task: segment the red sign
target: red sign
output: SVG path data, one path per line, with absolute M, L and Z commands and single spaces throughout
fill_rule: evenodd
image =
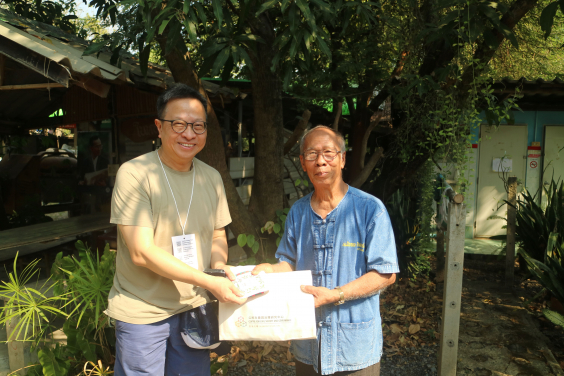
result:
M 537 168 L 538 164 L 537 161 L 531 161 L 530 164 L 530 168 Z
M 76 128 L 76 124 L 69 124 L 67 125 L 63 125 L 56 128 L 69 129 L 74 129 Z

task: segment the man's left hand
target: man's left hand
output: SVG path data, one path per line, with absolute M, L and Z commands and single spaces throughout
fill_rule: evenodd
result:
M 338 292 L 335 290 L 331 290 L 324 287 L 317 287 L 306 285 L 302 285 L 301 290 L 306 293 L 313 295 L 316 308 L 324 305 L 334 303 L 338 301 L 340 297 Z

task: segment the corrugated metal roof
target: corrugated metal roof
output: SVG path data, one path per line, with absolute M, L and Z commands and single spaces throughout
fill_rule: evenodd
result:
M 555 95 L 560 96 L 564 95 L 564 81 L 558 78 L 550 81 L 541 78 L 534 80 L 528 80 L 524 78 L 517 79 L 505 78 L 491 83 L 496 93 L 497 92 L 501 92 L 508 93 L 518 88 L 523 95 L 546 95 L 544 96 Z
M 154 87 L 163 89 L 174 82 L 171 72 L 162 67 L 150 64 L 146 77 L 142 73 L 138 60 L 125 52 L 121 54 L 122 61 L 119 68 L 110 64 L 111 54 L 109 50 L 104 51 L 96 55 L 83 56 L 83 51 L 89 46 L 88 42 L 76 36 L 67 33 L 53 26 L 26 19 L 4 10 L 0 9 L 0 35 L 31 51 L 35 52 L 51 62 L 63 66 L 68 71 L 71 82 L 81 81 L 80 76 L 100 79 L 106 83 L 128 83 L 132 84 L 141 83 Z M 204 81 L 204 88 L 213 95 L 220 94 L 225 97 L 233 99 L 237 96 L 233 91 L 213 83 Z M 80 84 L 86 89 L 90 90 L 88 86 Z M 103 93 L 92 91 L 104 97 Z
M 546 80 L 541 78 L 533 80 L 529 80 L 525 78 L 515 79 L 509 78 L 506 78 L 490 83 L 495 95 L 502 99 L 512 96 L 514 93 L 519 95 L 517 103 L 522 110 L 564 110 L 564 81 L 559 78 L 552 80 Z

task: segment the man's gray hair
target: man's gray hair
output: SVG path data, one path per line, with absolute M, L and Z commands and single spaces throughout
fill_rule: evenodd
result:
M 299 146 L 300 150 L 300 154 L 304 154 L 304 149 L 305 141 L 308 136 L 312 131 L 320 129 L 327 129 L 333 132 L 337 138 L 337 143 L 340 150 L 341 151 L 345 152 L 346 150 L 345 140 L 343 135 L 338 131 L 337 131 L 330 127 L 323 125 L 318 125 L 306 131 L 302 136 L 300 140 Z

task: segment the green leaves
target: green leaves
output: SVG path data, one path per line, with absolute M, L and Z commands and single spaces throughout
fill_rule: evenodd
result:
M 113 275 L 115 271 L 114 263 L 115 257 L 115 253 L 109 251 L 109 246 L 107 245 L 101 258 L 98 254 L 95 257 L 90 250 L 85 251 L 84 256 L 79 260 L 72 258 L 73 266 L 71 270 L 60 269 L 67 274 L 67 281 L 69 288 L 72 292 L 70 304 L 74 307 L 69 315 L 78 314 L 77 325 L 79 325 L 83 317 L 87 313 L 91 313 L 93 322 L 95 327 L 103 326 L 107 319 L 105 315 L 102 316 L 103 311 L 107 308 L 107 304 L 108 295 L 113 283 Z
M 252 69 L 252 61 L 246 50 L 253 50 L 255 43 L 265 43 L 262 38 L 253 34 L 229 34 L 227 30 L 223 30 L 213 38 L 208 39 L 202 46 L 200 51 L 204 58 L 204 62 L 199 73 L 201 76 L 209 74 L 213 76 L 218 76 L 223 70 L 222 78 L 227 81 L 233 68 L 239 64 L 243 64 Z
M 222 25 L 223 21 L 223 10 L 221 0 L 212 0 L 213 14 L 214 12 L 215 17 L 217 20 L 218 25 Z M 226 0 L 228 1 L 230 0 Z
M 250 235 L 240 234 L 237 239 L 238 245 L 243 248 L 246 244 L 252 250 L 253 254 L 257 254 L 257 253 L 260 248 L 259 242 L 257 241 L 253 235 Z
M 5 325 L 13 319 L 17 322 L 9 335 L 8 340 L 18 340 L 38 342 L 43 335 L 52 327 L 51 320 L 53 316 L 59 315 L 63 317 L 67 316 L 59 307 L 63 306 L 67 300 L 65 296 L 58 296 L 48 297 L 53 286 L 51 281 L 47 280 L 42 285 L 30 286 L 26 286 L 38 272 L 37 266 L 38 260 L 35 260 L 24 268 L 22 272 L 18 274 L 17 261 L 17 255 L 13 266 L 14 271 L 8 274 L 9 282 L 3 281 L 0 287 L 0 296 L 5 302 L 4 307 L 0 308 L 0 324 Z
M 90 343 L 88 338 L 86 338 L 83 331 L 78 331 L 76 335 L 76 343 L 80 349 L 82 354 L 88 361 L 95 362 L 98 358 L 96 352 L 96 344 Z
M 555 15 L 559 5 L 560 5 L 564 13 L 564 1 L 560 0 L 561 1 L 554 1 L 544 8 L 541 14 L 539 21 L 542 31 L 545 33 L 544 36 L 546 40 L 549 37 L 551 33 Z
M 237 238 L 237 242 L 240 247 L 244 247 L 246 245 L 247 241 L 247 235 L 244 234 L 240 234 Z
M 91 43 L 84 51 L 82 55 L 84 56 L 86 55 L 90 55 L 98 52 L 102 50 L 108 43 L 109 42 L 105 40 L 105 41 L 95 43 Z
M 220 71 L 224 66 L 231 54 L 231 50 L 229 48 L 225 48 L 221 50 L 217 56 L 213 65 L 211 74 L 214 76 L 218 75 Z
M 70 361 L 62 359 L 60 352 L 61 347 L 57 344 L 54 350 L 47 346 L 41 348 L 38 352 L 38 357 L 42 367 L 43 375 L 46 376 L 66 376 L 69 370 L 70 366 Z
M 564 316 L 559 313 L 558 312 L 547 309 L 543 309 L 542 314 L 549 320 L 554 324 L 559 326 L 564 329 Z
M 280 0 L 270 0 L 263 2 L 259 8 L 255 13 L 256 17 L 260 16 L 262 13 L 269 9 L 273 7 L 280 2 L 278 1 Z M 282 3 L 286 3 L 286 6 L 289 1 L 287 0 L 286 0 Z M 285 4 L 282 4 L 283 8 Z

